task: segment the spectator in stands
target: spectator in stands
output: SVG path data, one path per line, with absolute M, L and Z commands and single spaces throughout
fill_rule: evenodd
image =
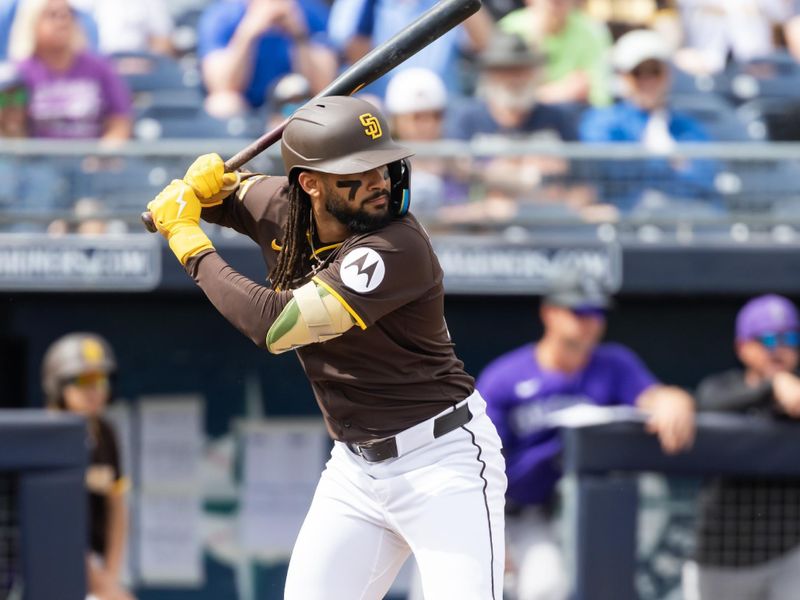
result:
M 291 73 L 280 78 L 273 88 L 269 96 L 269 114 L 266 128 L 271 129 L 290 117 L 298 108 L 312 98 L 311 86 L 307 78 L 298 73 Z
M 448 101 L 448 95 L 443 81 L 433 70 L 421 67 L 411 67 L 400 71 L 390 79 L 385 96 L 385 109 L 391 125 L 393 138 L 404 142 L 417 143 L 435 142 L 442 139 L 444 119 Z M 463 202 L 468 192 L 469 168 L 470 161 L 452 157 L 424 156 L 418 154 L 411 158 L 411 175 L 414 192 L 413 200 L 415 214 L 429 214 L 439 209 L 442 205 Z
M 0 61 L 8 60 L 8 47 L 10 42 L 11 30 L 16 14 L 18 6 L 22 0 L 0 0 Z M 98 35 L 97 26 L 93 18 L 88 14 L 81 10 L 76 10 L 75 15 L 85 36 L 89 48 L 95 51 L 98 47 Z
M 525 43 L 519 36 L 499 33 L 492 40 L 488 48 L 477 58 L 480 69 L 476 99 L 450 106 L 445 125 L 445 138 L 458 139 L 494 138 L 501 140 L 509 137 L 546 142 L 576 141 L 575 113 L 566 106 L 545 104 L 538 101 L 539 79 L 544 57 Z M 527 155 L 497 157 L 489 160 L 479 169 L 480 179 L 476 183 L 476 195 L 482 199 L 470 203 L 467 210 L 448 211 L 447 220 L 507 221 L 514 218 L 525 205 L 537 209 L 547 205 L 568 217 L 593 202 L 593 192 L 581 184 L 574 165 L 560 157 Z
M 174 53 L 171 37 L 173 26 L 172 18 L 163 0 L 139 0 L 128 2 L 117 0 L 72 0 L 73 4 L 92 16 L 97 24 L 99 36 L 99 50 L 104 54 L 109 55 L 117 53 L 144 52 L 170 55 Z
M 606 314 L 610 301 L 600 286 L 590 279 L 565 275 L 543 301 L 539 313 L 545 330 L 540 340 L 507 353 L 489 364 L 480 375 L 476 384 L 487 403 L 487 412 L 495 424 L 502 439 L 507 468 L 507 556 L 516 580 L 516 599 L 521 600 L 542 599 L 558 600 L 567 598 L 569 592 L 564 562 L 553 525 L 556 502 L 555 488 L 562 474 L 560 463 L 562 444 L 556 425 L 559 411 L 584 404 L 603 406 L 622 405 L 637 407 L 648 415 L 647 429 L 657 435 L 665 452 L 675 453 L 691 445 L 694 433 L 694 404 L 690 396 L 681 389 L 661 384 L 633 352 L 620 344 L 600 343 L 606 328 Z
M 684 572 L 685 597 L 703 600 L 740 599 L 791 600 L 797 598 L 800 579 L 800 479 L 726 478 L 711 482 L 701 494 L 697 533 L 696 562 L 687 565 Z M 735 329 L 735 348 L 737 356 L 744 367 L 709 376 L 700 383 L 696 396 L 699 410 L 758 415 L 793 421 L 800 419 L 800 378 L 797 374 L 800 357 L 800 318 L 794 304 L 785 297 L 771 294 L 751 299 L 737 314 Z
M 11 138 L 26 137 L 27 133 L 26 111 L 27 101 L 27 93 L 21 77 L 15 65 L 8 63 L 0 63 L 0 137 Z
M 788 47 L 793 53 L 796 60 L 800 60 L 800 6 L 792 0 L 749 0 L 741 1 L 719 0 L 677 0 L 683 32 L 682 49 L 675 55 L 675 62 L 681 68 L 694 74 L 707 74 L 721 71 L 729 60 L 744 62 L 768 56 L 777 50 L 775 30 L 781 28 Z
M 577 140 L 577 132 L 570 113 L 558 106 L 541 103 L 539 97 L 541 67 L 546 59 L 541 53 L 530 47 L 517 35 L 499 34 L 493 37 L 489 46 L 478 58 L 480 72 L 475 100 L 453 108 L 446 124 L 446 137 L 453 139 L 471 139 L 480 135 L 528 136 L 535 133 L 541 136 L 568 141 Z
M 86 50 L 85 38 L 66 0 L 22 0 L 12 28 L 10 56 L 19 62 L 19 69 L 28 91 L 28 130 L 32 137 L 69 139 L 88 138 L 101 138 L 105 140 L 123 140 L 130 137 L 132 123 L 130 94 L 125 84 L 106 60 Z
M 314 93 L 318 92 L 334 78 L 337 67 L 337 59 L 331 49 L 321 41 L 327 25 L 327 7 L 319 0 L 218 0 L 207 8 L 200 19 L 198 35 L 203 80 L 208 92 L 206 107 L 210 114 L 221 117 L 242 113 L 264 104 L 269 89 L 279 77 L 292 72 L 298 72 L 307 78 Z
M 441 78 L 432 70 L 421 67 L 412 67 L 401 70 L 393 76 L 389 82 L 385 99 L 385 107 L 390 119 L 393 137 L 398 140 L 416 142 L 435 141 L 441 139 L 443 131 L 442 127 L 447 101 L 447 91 Z
M 120 580 L 127 537 L 128 512 L 125 499 L 129 483 L 122 473 L 116 434 L 102 415 L 111 397 L 112 383 L 117 367 L 113 350 L 105 339 L 94 333 L 70 333 L 56 340 L 46 351 L 42 365 L 42 383 L 49 408 L 77 413 L 86 418 L 91 452 L 86 481 L 89 494 L 89 543 L 88 572 L 89 592 L 101 600 L 131 600 L 131 596 L 121 587 Z
M 387 40 L 426 11 L 436 4 L 437 0 L 419 0 L 399 2 L 395 0 L 334 0 L 328 31 L 331 39 L 340 51 L 345 63 L 353 63 L 374 47 Z M 485 49 L 494 30 L 493 21 L 486 9 L 482 9 L 462 24 L 427 46 L 404 63 L 404 67 L 426 67 L 437 73 L 443 80 L 449 93 L 455 96 L 463 95 L 465 87 L 465 74 L 458 64 L 462 53 L 477 53 Z M 390 76 L 385 76 L 365 89 L 383 98 Z
M 546 103 L 589 102 L 594 105 L 607 105 L 610 101 L 610 75 L 608 67 L 608 56 L 611 45 L 611 37 L 605 25 L 590 18 L 577 7 L 576 0 L 526 0 L 527 6 L 512 12 L 498 22 L 498 27 L 504 32 L 520 36 L 546 56 L 542 83 L 538 91 L 539 100 Z
M 613 161 L 601 164 L 600 182 L 607 187 L 604 194 L 605 200 L 626 211 L 636 208 L 657 209 L 673 201 L 702 199 L 715 201 L 714 179 L 717 167 L 712 160 L 665 159 L 681 142 L 705 142 L 709 139 L 701 124 L 692 117 L 671 109 L 669 103 L 670 78 L 669 67 L 669 49 L 658 33 L 647 30 L 635 30 L 622 36 L 615 45 L 613 52 L 613 65 L 622 78 L 622 100 L 613 106 L 592 109 L 585 114 L 580 126 L 581 141 L 597 143 L 623 142 L 641 144 L 653 158 L 628 161 Z

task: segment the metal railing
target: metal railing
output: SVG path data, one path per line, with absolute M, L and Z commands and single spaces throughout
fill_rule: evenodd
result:
M 760 235 L 762 241 L 793 240 L 800 227 L 800 143 L 684 144 L 667 154 L 657 154 L 632 144 L 586 144 L 482 137 L 470 142 L 448 141 L 410 145 L 416 154 L 412 160 L 412 208 L 433 230 L 462 231 L 471 233 L 558 228 L 586 230 L 601 238 L 621 234 L 649 241 L 664 235 L 679 239 L 726 237 L 744 242 Z M 0 149 L 0 228 L 6 231 L 43 230 L 56 220 L 69 225 L 89 219 L 112 221 L 129 230 L 138 232 L 138 215 L 148 200 L 173 178 L 180 177 L 196 155 L 213 151 L 228 157 L 241 148 L 243 140 L 167 140 L 110 145 L 91 142 L 28 140 L 4 140 Z M 278 146 L 274 146 L 247 166 L 252 170 L 274 174 L 283 173 Z

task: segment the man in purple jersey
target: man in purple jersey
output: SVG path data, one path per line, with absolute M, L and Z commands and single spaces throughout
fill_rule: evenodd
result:
M 606 327 L 605 316 L 610 303 L 608 296 L 590 281 L 572 282 L 559 287 L 544 299 L 540 313 L 545 332 L 538 342 L 528 344 L 503 355 L 488 365 L 476 383 L 487 404 L 487 410 L 502 439 L 507 466 L 508 487 L 507 492 L 507 553 L 512 571 L 516 576 L 516 600 L 556 600 L 566 598 L 569 592 L 564 562 L 551 522 L 555 487 L 562 474 L 560 462 L 562 444 L 559 433 L 548 416 L 554 412 L 579 404 L 636 406 L 650 414 L 647 429 L 658 435 L 664 451 L 674 453 L 690 445 L 694 434 L 694 401 L 683 389 L 662 385 L 633 352 L 620 344 L 600 342 Z

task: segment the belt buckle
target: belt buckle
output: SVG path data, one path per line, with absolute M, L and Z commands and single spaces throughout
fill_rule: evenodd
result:
M 368 462 L 373 463 L 381 462 L 388 459 L 397 457 L 398 455 L 395 436 L 391 436 L 377 440 L 371 440 L 363 444 L 353 443 L 351 447 L 355 447 L 355 453 Z

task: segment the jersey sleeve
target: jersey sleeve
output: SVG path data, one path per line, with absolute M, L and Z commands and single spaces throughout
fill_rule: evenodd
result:
M 111 494 L 123 494 L 127 492 L 130 486 L 130 481 L 123 472 L 122 465 L 116 432 L 113 426 L 104 419 L 99 419 L 99 425 L 108 460 L 109 465 L 113 471 L 113 483 L 111 489 L 109 490 Z
M 659 383 L 657 379 L 638 356 L 631 350 L 622 346 L 614 345 L 611 349 L 617 375 L 617 396 L 620 403 L 633 406 L 641 393 L 651 386 Z
M 190 258 L 186 265 L 186 271 L 195 281 L 218 311 L 235 327 L 261 348 L 267 348 L 266 338 L 268 331 L 292 297 L 291 291 L 278 292 L 256 283 L 234 270 L 214 251 L 207 251 Z
M 337 298 L 349 312 L 359 327 L 365 329 L 387 314 L 421 297 L 440 282 L 441 273 L 426 234 L 403 219 L 394 222 L 378 231 L 360 236 L 346 243 L 333 263 L 317 275 L 314 280 Z

